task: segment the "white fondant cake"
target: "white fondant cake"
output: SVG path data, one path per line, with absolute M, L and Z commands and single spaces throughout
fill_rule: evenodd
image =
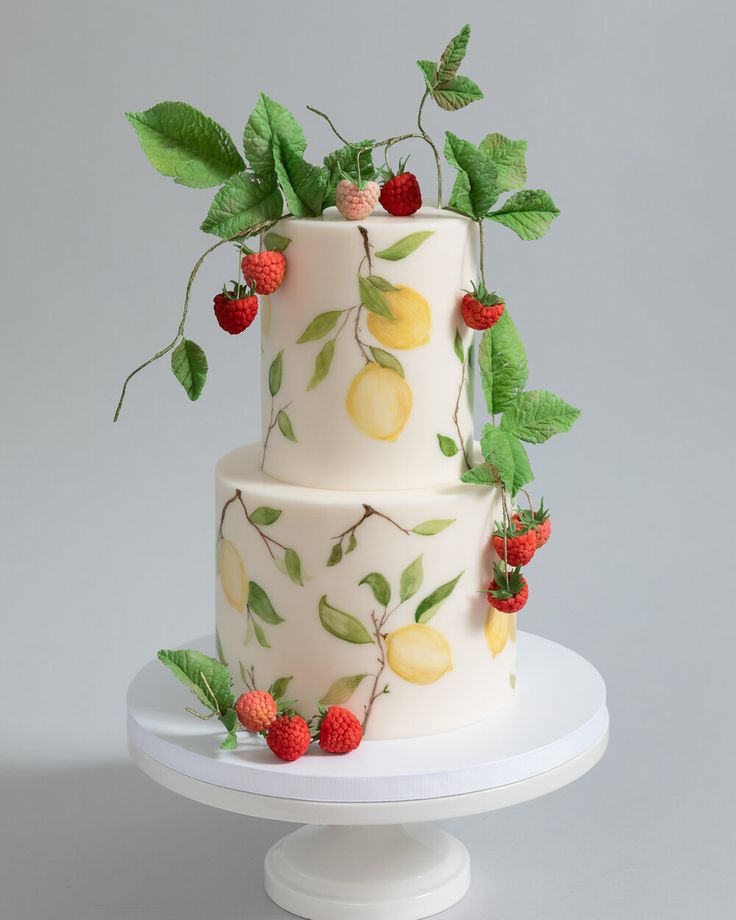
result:
M 451 729 L 480 719 L 512 699 L 515 682 L 515 616 L 490 610 L 485 593 L 495 557 L 488 538 L 501 514 L 500 492 L 458 482 L 472 444 L 472 333 L 460 320 L 459 297 L 475 275 L 473 222 L 448 212 L 426 209 L 409 218 L 373 216 L 356 224 L 327 213 L 319 219 L 285 221 L 274 229 L 289 240 L 287 277 L 263 312 L 263 443 L 238 449 L 219 461 L 216 478 L 218 554 L 217 623 L 219 650 L 241 690 L 252 668 L 259 687 L 290 676 L 289 694 L 306 713 L 315 710 L 315 700 L 349 707 L 364 721 L 368 739 L 408 737 Z M 437 435 L 451 437 L 464 449 L 446 457 Z

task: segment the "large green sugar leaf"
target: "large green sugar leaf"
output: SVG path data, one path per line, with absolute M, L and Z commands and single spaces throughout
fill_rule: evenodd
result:
M 186 649 L 184 650 L 160 650 L 157 657 L 177 678 L 195 694 L 202 704 L 212 711 L 223 714 L 233 706 L 234 700 L 232 692 L 232 678 L 227 667 L 219 661 L 195 650 Z
M 522 486 L 533 479 L 533 475 L 525 448 L 516 436 L 500 428 L 489 424 L 484 427 L 481 437 L 481 448 L 485 460 L 494 467 L 507 490 L 514 497 Z
M 284 193 L 289 211 L 296 217 L 315 217 L 322 213 L 324 196 L 327 180 L 327 172 L 325 167 L 311 165 L 304 160 L 300 152 L 287 140 L 282 138 L 275 143 L 272 150 L 277 178 Z
M 535 240 L 543 236 L 547 231 L 553 219 L 561 213 L 545 190 L 521 190 L 507 200 L 501 208 L 488 214 L 488 218 L 509 227 L 523 240 Z
M 480 219 L 485 216 L 498 198 L 499 191 L 497 185 L 498 170 L 490 155 L 470 142 L 458 137 L 451 132 L 446 132 L 445 156 L 449 164 L 459 171 L 448 205 L 452 208 L 475 219 Z
M 462 27 L 459 33 L 449 41 L 441 56 L 437 72 L 437 76 L 440 81 L 444 81 L 452 79 L 456 74 L 465 56 L 471 32 L 470 26 L 467 24 Z
M 522 393 L 506 408 L 501 419 L 501 427 L 522 440 L 533 443 L 542 443 L 557 433 L 568 432 L 581 412 L 551 392 L 544 390 L 531 390 Z
M 281 104 L 261 93 L 259 99 L 244 128 L 243 145 L 250 167 L 260 177 L 271 177 L 275 170 L 273 148 L 276 141 L 284 139 L 295 154 L 302 155 L 306 148 L 306 140 L 303 131 L 292 114 Z
M 247 173 L 241 173 L 230 178 L 216 194 L 206 217 L 201 226 L 202 230 L 226 239 L 259 223 L 280 217 L 283 210 L 283 198 L 274 177 L 260 181 Z
M 506 410 L 523 389 L 528 377 L 528 370 L 525 349 L 507 308 L 496 324 L 483 333 L 478 353 L 478 358 L 482 387 L 490 416 Z
M 171 365 L 172 371 L 192 401 L 196 401 L 200 396 L 206 381 L 208 366 L 207 358 L 202 348 L 191 340 L 184 338 L 171 354 Z
M 446 111 L 454 111 L 462 108 L 475 101 L 483 99 L 484 95 L 476 83 L 468 77 L 458 75 L 435 86 L 432 95 L 438 106 Z
M 480 142 L 479 147 L 489 153 L 497 167 L 498 171 L 497 185 L 501 191 L 509 191 L 523 188 L 526 182 L 527 174 L 525 159 L 527 144 L 525 140 L 514 141 L 498 133 L 490 133 Z
M 144 153 L 152 165 L 159 173 L 173 178 L 175 183 L 194 188 L 207 188 L 219 185 L 234 174 L 243 170 L 245 165 L 227 131 L 214 121 L 195 108 L 183 102 L 162 102 L 143 112 L 126 113 L 126 117 L 135 130 Z

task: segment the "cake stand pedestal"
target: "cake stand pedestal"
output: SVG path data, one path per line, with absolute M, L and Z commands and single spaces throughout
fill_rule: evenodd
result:
M 151 778 L 172 791 L 199 802 L 236 813 L 306 825 L 277 842 L 265 856 L 265 887 L 270 898 L 287 911 L 310 920 L 419 920 L 445 910 L 465 896 L 470 884 L 470 857 L 461 841 L 426 822 L 482 813 L 533 799 L 570 783 L 591 769 L 604 753 L 609 735 L 604 683 L 594 667 L 572 651 L 540 637 L 519 632 L 518 697 L 514 704 L 480 723 L 440 735 L 397 741 L 367 741 L 345 758 L 314 752 L 290 765 L 277 761 L 259 738 L 247 738 L 232 752 L 220 752 L 221 725 L 198 721 L 184 711 L 185 691 L 157 661 L 150 662 L 135 676 L 128 691 L 128 739 L 133 761 Z M 213 636 L 188 644 L 214 655 Z

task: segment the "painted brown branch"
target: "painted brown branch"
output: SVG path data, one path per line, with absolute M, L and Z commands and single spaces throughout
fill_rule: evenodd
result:
M 293 400 L 282 406 L 279 410 L 275 410 L 274 403 L 274 398 L 272 395 L 271 399 L 270 416 L 269 423 L 264 441 L 260 468 L 263 469 L 265 462 L 268 445 L 271 433 L 278 421 L 278 415 L 281 411 L 285 411 L 292 405 Z
M 361 340 L 360 335 L 359 323 L 360 321 L 362 310 L 362 306 L 359 306 L 355 316 L 354 329 L 354 337 L 363 358 L 367 363 L 371 363 L 371 358 L 368 353 L 366 344 Z
M 378 668 L 375 674 L 368 701 L 364 709 L 364 717 L 362 723 L 362 727 L 364 734 L 375 701 L 386 691 L 384 689 L 378 690 L 378 686 L 386 666 L 386 657 L 384 637 L 382 633 L 382 630 L 390 614 L 384 608 L 384 613 L 380 619 L 376 616 L 375 611 L 371 611 L 371 620 L 373 627 L 373 634 L 379 649 L 378 664 Z
M 463 389 L 465 382 L 467 362 L 467 356 L 463 360 L 461 381 L 458 390 L 453 416 L 453 420 L 457 433 L 465 464 L 467 469 L 471 469 L 471 465 L 468 455 L 464 439 L 459 424 L 459 410 Z
M 246 506 L 240 489 L 236 489 L 234 496 L 227 500 L 223 507 L 220 520 L 219 531 L 219 537 L 222 538 L 223 534 L 223 527 L 226 513 L 229 506 L 235 502 L 239 502 L 243 509 L 246 518 L 248 522 L 257 532 L 263 541 L 272 559 L 276 557 L 271 546 L 276 546 L 285 551 L 288 547 L 264 533 L 262 529 L 256 524 L 252 520 Z
M 370 517 L 375 515 L 387 521 L 406 535 L 410 535 L 411 530 L 402 526 L 389 516 L 367 504 L 363 504 L 363 513 L 359 520 L 341 533 L 331 539 L 340 541 L 345 537 L 352 534 Z
M 370 246 L 368 232 L 366 228 L 362 226 L 358 226 L 358 229 L 361 235 L 366 258 L 368 265 L 369 276 L 372 273 L 372 259 L 370 251 Z

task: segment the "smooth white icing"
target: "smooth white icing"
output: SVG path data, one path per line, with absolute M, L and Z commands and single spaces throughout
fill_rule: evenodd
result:
M 460 318 L 459 305 L 463 291 L 475 276 L 475 228 L 472 220 L 444 211 L 426 207 L 409 219 L 375 215 L 362 222 L 345 221 L 331 208 L 319 219 L 282 221 L 274 230 L 292 240 L 286 252 L 287 270 L 284 283 L 263 308 L 263 440 L 278 410 L 286 406 L 297 441 L 288 440 L 277 428 L 271 430 L 264 468 L 270 475 L 287 482 L 334 490 L 423 488 L 455 481 L 463 471 L 462 451 L 448 459 L 438 447 L 437 433 L 459 439 L 453 419 L 457 405 L 458 426 L 467 445 L 472 440 L 472 406 L 466 383 L 458 396 L 462 380 L 469 377 L 452 346 L 458 329 L 466 352 L 473 335 Z M 367 230 L 373 253 L 373 273 L 398 286 L 413 288 L 428 302 L 432 314 L 428 342 L 409 349 L 390 347 L 372 337 L 364 307 L 359 320 L 360 338 L 367 344 L 384 348 L 400 360 L 414 401 L 408 420 L 395 441 L 379 440 L 366 434 L 354 425 L 346 408 L 346 396 L 353 380 L 366 363 L 354 336 L 353 315 L 339 335 L 327 378 L 308 391 L 318 352 L 337 329 L 319 340 L 296 344 L 306 327 L 319 314 L 360 304 L 357 277 L 364 250 L 359 225 Z M 408 235 L 427 230 L 432 234 L 412 254 L 398 261 L 381 260 L 374 255 Z M 275 356 L 283 351 L 283 379 L 277 398 L 272 400 L 268 385 L 268 370 Z
M 276 481 L 259 470 L 261 444 L 252 444 L 229 453 L 219 461 L 216 473 L 216 502 L 218 529 L 223 507 L 240 490 L 249 514 L 264 506 L 282 512 L 276 521 L 260 528 L 265 536 L 299 553 L 304 585 L 296 585 L 283 570 L 283 549 L 272 542 L 273 559 L 261 534 L 248 520 L 238 500 L 227 506 L 221 535 L 240 552 L 250 581 L 264 590 L 283 622 L 272 625 L 256 618 L 271 648 L 262 647 L 255 636 L 246 644 L 248 613 L 236 610 L 228 601 L 218 576 L 216 598 L 217 626 L 222 652 L 234 675 L 238 693 L 244 688 L 239 669 L 254 667 L 258 687 L 266 687 L 277 677 L 292 676 L 287 696 L 297 700 L 299 709 L 306 717 L 316 711 L 316 703 L 338 677 L 376 673 L 378 647 L 374 644 L 353 644 L 325 631 L 319 616 L 320 598 L 325 594 L 330 605 L 353 615 L 370 630 L 372 612 L 382 613 L 369 586 L 358 582 L 369 573 L 380 572 L 391 583 L 392 606 L 398 601 L 401 572 L 421 554 L 424 576 L 418 592 L 398 608 L 386 625 L 386 633 L 414 623 L 417 605 L 430 593 L 463 572 L 458 584 L 427 625 L 444 636 L 451 649 L 452 668 L 431 684 L 413 684 L 386 667 L 379 685 L 388 684 L 390 692 L 375 700 L 366 733 L 372 739 L 406 737 L 439 732 L 480 720 L 513 697 L 516 644 L 510 639 L 494 658 L 485 636 L 487 601 L 482 592 L 490 580 L 493 554 L 488 544 L 494 521 L 500 514 L 500 500 L 496 490 L 456 483 L 442 487 L 396 491 L 339 491 L 308 488 Z M 430 537 L 405 532 L 375 513 L 356 530 L 357 547 L 334 566 L 326 566 L 335 537 L 360 519 L 366 503 L 408 530 L 430 519 L 455 519 L 453 524 Z M 369 675 L 344 704 L 362 718 L 373 682 Z

